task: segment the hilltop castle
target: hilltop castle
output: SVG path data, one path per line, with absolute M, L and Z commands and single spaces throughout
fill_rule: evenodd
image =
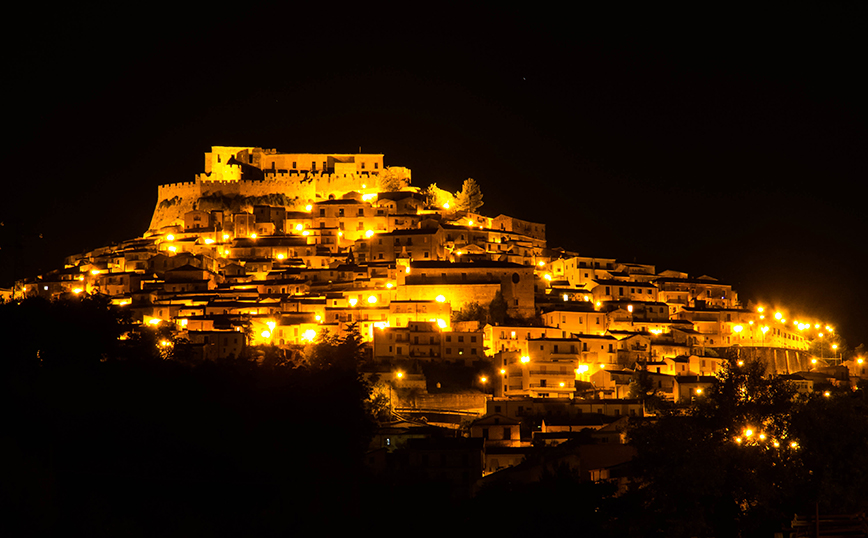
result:
M 383 154 L 333 154 L 279 153 L 273 149 L 233 146 L 213 146 L 210 152 L 205 153 L 204 172 L 196 175 L 194 182 L 167 184 L 158 187 L 158 199 L 149 228 L 149 232 L 156 232 L 161 228 L 182 223 L 185 213 L 194 210 L 211 210 L 250 209 L 254 205 L 264 203 L 274 206 L 282 206 L 290 210 L 300 210 L 311 203 L 353 191 L 375 190 L 383 174 L 392 174 L 409 183 L 410 170 L 402 167 L 384 168 Z

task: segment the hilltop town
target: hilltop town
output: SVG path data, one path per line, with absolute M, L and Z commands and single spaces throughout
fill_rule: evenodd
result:
M 699 399 L 724 366 L 726 351 L 736 349 L 741 361 L 764 360 L 768 373 L 790 380 L 804 393 L 868 378 L 868 367 L 857 357 L 845 361 L 834 351 L 834 326 L 786 312 L 781 306 L 744 303 L 731 285 L 712 277 L 588 255 L 546 245 L 546 225 L 507 215 L 485 215 L 480 187 L 469 179 L 458 193 L 414 186 L 408 168 L 386 166 L 383 154 L 292 154 L 254 147 L 215 146 L 205 155 L 204 170 L 191 182 L 160 185 L 153 217 L 143 236 L 68 257 L 62 269 L 16 283 L 7 300 L 33 296 L 56 298 L 102 293 L 128 312 L 141 329 L 162 328 L 164 351 L 202 360 L 262 359 L 269 352 L 290 361 L 303 360 L 305 347 L 325 337 L 359 333 L 377 394 L 388 400 L 383 426 L 372 448 L 389 452 L 432 425 L 464 431 L 486 450 L 476 474 L 486 475 L 520 463 L 533 442 L 556 445 L 587 429 L 611 447 L 605 453 L 586 454 L 592 473 L 601 478 L 631 457 L 623 435 L 625 417 L 653 415 L 647 396 L 674 407 Z M 527 417 L 546 417 L 529 428 Z M 480 450 L 474 444 L 455 450 Z

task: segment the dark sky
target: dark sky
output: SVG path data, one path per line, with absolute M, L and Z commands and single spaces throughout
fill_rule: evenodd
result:
M 851 347 L 868 340 L 867 294 L 861 270 L 866 266 L 866 115 L 865 58 L 867 21 L 865 3 L 781 4 L 769 7 L 636 10 L 626 5 L 603 11 L 562 10 L 525 4 L 519 9 L 450 7 L 387 11 L 269 7 L 201 10 L 196 16 L 144 11 L 134 17 L 78 6 L 65 11 L 11 14 L 23 31 L 3 37 L 6 51 L 7 163 L 0 262 L 3 281 L 59 266 L 66 255 L 142 234 L 148 225 L 159 184 L 193 180 L 210 145 L 254 145 L 292 152 L 384 152 L 387 164 L 411 167 L 415 186 L 437 185 L 455 191 L 468 176 L 482 184 L 486 214 L 506 213 L 547 224 L 549 243 L 592 255 L 655 264 L 658 268 L 712 275 L 735 286 L 742 298 L 776 303 L 838 325 Z

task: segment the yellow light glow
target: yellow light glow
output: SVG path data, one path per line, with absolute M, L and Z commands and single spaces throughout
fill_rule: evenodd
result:
M 569 295 L 565 293 L 564 293 L 562 297 L 563 297 L 563 301 L 565 301 L 565 302 L 569 300 Z
M 506 374 L 506 370 L 505 369 L 501 369 L 500 371 L 501 375 L 505 375 Z
M 446 329 L 447 327 L 448 326 L 446 321 L 442 319 L 437 319 L 437 324 L 440 328 L 441 329 Z
M 372 295 L 370 295 L 367 299 L 367 300 L 370 304 L 374 304 L 377 303 L 378 300 L 376 296 Z
M 744 361 L 743 360 L 739 360 L 738 362 L 737 360 L 737 365 L 740 367 L 744 365 Z
M 343 235 L 344 235 L 342 231 L 339 231 L 338 233 L 338 237 L 343 237 Z
M 589 365 L 585 364 L 580 364 L 577 369 L 577 373 L 583 373 L 588 371 L 589 369 Z
M 362 196 L 362 200 L 364 201 L 368 201 L 376 198 L 377 196 L 377 194 L 365 194 Z
M 815 329 L 819 329 L 820 328 L 820 324 L 815 324 L 814 327 Z
M 482 383 L 486 383 L 487 381 L 487 377 L 483 376 L 480 379 L 480 380 Z
M 307 204 L 305 207 L 305 211 L 309 212 L 311 211 L 313 206 L 311 204 Z
M 366 184 L 362 184 L 362 188 L 364 189 L 367 188 Z
M 167 347 L 171 345 L 171 342 L 167 340 L 161 340 L 160 342 L 160 346 L 165 347 Z
M 442 207 L 445 209 L 449 209 L 450 205 L 449 207 L 449 202 L 445 202 Z
M 781 312 L 776 312 L 774 316 L 776 320 L 781 320 L 783 316 Z
M 790 447 L 794 449 L 798 448 L 799 445 L 798 444 L 796 441 L 794 441 L 790 443 Z
M 815 358 L 811 360 L 812 365 L 813 364 L 816 364 L 817 362 L 817 358 L 816 360 Z
M 825 391 L 824 393 L 824 397 L 830 397 L 830 393 L 829 391 Z
M 864 361 L 863 358 L 859 357 L 861 358 L 857 358 L 856 362 L 859 364 L 863 364 Z
M 551 274 L 547 273 L 545 274 L 544 275 L 544 279 L 551 282 L 552 278 Z
M 204 243 L 209 245 L 215 243 L 215 240 L 211 238 L 205 238 L 204 241 Z
M 468 225 L 472 226 L 474 223 L 475 222 L 471 219 L 468 219 Z
M 228 234 L 223 234 L 222 237 L 223 240 L 226 241 L 230 238 L 230 235 Z
M 301 224 L 297 224 L 295 227 L 295 230 L 298 231 L 302 231 L 304 228 L 305 227 Z
M 257 238 L 257 234 L 255 233 L 251 233 L 250 236 L 252 239 L 256 239 Z
M 772 442 L 774 443 L 772 443 L 775 448 L 776 446 L 776 448 L 780 446 L 780 443 L 776 440 L 774 441 Z
M 742 439 L 741 437 L 737 437 L 735 440 L 737 444 L 738 443 L 741 444 L 742 443 Z
M 752 429 L 748 428 L 744 430 L 744 433 L 745 437 L 750 437 L 752 436 L 754 432 Z
M 560 382 L 560 387 L 565 387 L 565 383 L 564 382 Z
M 277 259 L 280 260 L 281 260 L 285 259 L 285 255 L 281 253 L 277 255 Z
M 315 320 L 319 322 L 320 321 L 322 321 L 322 316 L 318 314 L 315 315 Z
M 302 233 L 303 236 L 308 236 L 312 233 L 308 230 L 304 230 Z
M 743 331 L 744 327 L 741 325 L 737 325 L 733 327 L 733 331 L 736 333 L 739 333 Z
M 261 336 L 266 339 L 271 337 L 271 332 L 267 330 L 263 331 L 262 330 Z
M 404 373 L 400 371 L 399 371 L 395 373 L 395 376 L 399 379 L 401 379 L 404 375 Z
M 81 288 L 75 288 L 72 290 L 74 294 L 79 294 L 83 292 L 83 289 Z
M 391 289 L 393 286 L 394 285 L 390 282 L 386 283 L 386 289 Z
M 539 260 L 538 265 L 541 267 L 545 266 L 545 262 L 544 261 L 540 261 Z
M 520 357 L 520 361 L 523 363 L 527 363 L 530 361 L 530 357 L 525 355 Z
M 170 242 L 175 240 L 175 236 L 171 234 L 170 234 L 166 236 L 166 240 Z
M 367 230 L 365 233 L 365 237 L 367 238 L 371 238 L 374 234 L 374 231 L 372 230 Z
M 311 342 L 315 339 L 317 334 L 315 330 L 313 329 L 308 329 L 303 333 L 302 338 L 304 340 L 310 341 Z
M 358 301 L 356 298 L 350 298 L 348 301 L 350 306 L 355 307 Z
M 445 296 L 441 294 L 441 295 L 436 296 L 435 300 L 440 303 L 444 303 L 446 300 Z
M 169 246 L 168 249 L 171 252 L 176 252 L 176 250 L 177 250 L 175 246 Z
M 632 313 L 633 311 L 633 305 L 628 305 L 627 308 L 628 312 Z
M 762 433 L 759 435 L 759 439 L 761 440 L 765 440 L 766 439 L 766 435 Z
M 703 391 L 703 389 L 701 388 L 697 388 L 695 391 L 697 395 L 701 395 Z
M 266 324 L 268 326 L 269 330 L 273 331 L 276 326 L 276 322 L 274 321 L 267 321 Z
M 760 307 L 757 308 L 757 312 L 760 313 L 764 312 L 764 308 L 760 306 Z
M 89 272 L 93 275 L 97 275 L 100 274 L 100 270 L 98 269 L 93 269 Z
M 148 321 L 148 324 L 156 326 L 163 322 L 162 321 L 162 320 L 158 318 L 153 318 Z
M 188 319 L 179 319 L 178 322 L 181 327 L 187 327 L 188 323 Z
M 769 327 L 767 326 L 762 326 L 761 329 L 762 332 L 765 333 L 769 330 Z
M 817 335 L 821 338 L 825 335 L 822 333 L 820 333 Z
M 411 267 L 407 266 L 405 268 L 405 273 L 408 274 L 410 273 L 410 268 Z

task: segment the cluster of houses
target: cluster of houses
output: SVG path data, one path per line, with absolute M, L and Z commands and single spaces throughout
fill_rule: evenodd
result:
M 190 209 L 180 218 L 141 237 L 66 258 L 64 268 L 17 283 L 9 298 L 103 293 L 144 326 L 171 326 L 196 356 L 206 359 L 239 357 L 261 345 L 294 351 L 327 333 L 343 335 L 352 328 L 359 330 L 373 361 L 389 367 L 416 362 L 477 368 L 486 379 L 469 388 L 485 397 L 441 406 L 439 410 L 465 414 L 451 426 L 479 417 L 468 430 L 484 457 L 473 465 L 485 474 L 519 462 L 530 443 L 556 444 L 587 428 L 607 444 L 621 444 L 623 418 L 646 413 L 639 401 L 630 399 L 630 386 L 639 370 L 645 371 L 660 396 L 678 403 L 700 397 L 722 366 L 721 350 L 734 346 L 770 360 L 776 374 L 789 375 L 805 389 L 830 377 L 810 353 L 811 344 L 833 329 L 741 302 L 731 286 L 708 276 L 694 276 L 649 265 L 581 255 L 546 245 L 545 225 L 503 215 L 492 217 L 438 203 L 420 189 L 383 190 L 373 180 L 384 167 L 375 163 L 348 192 L 322 192 L 293 206 L 258 204 L 238 209 Z M 420 435 L 410 417 L 405 425 L 391 425 L 393 435 L 378 435 L 381 450 L 389 451 Z M 623 462 L 603 450 L 599 466 L 586 468 L 589 476 L 605 477 Z M 521 418 L 530 414 L 548 417 L 537 431 L 521 431 Z M 868 366 L 854 360 L 844 365 L 852 377 L 868 377 Z M 471 315 L 495 303 L 502 306 L 501 320 Z M 343 174 L 352 178 L 354 166 L 366 166 L 342 155 Z M 327 166 L 335 158 L 315 155 L 307 160 Z M 285 158 L 295 174 L 313 173 L 296 169 L 300 158 Z M 416 391 L 437 393 L 429 380 Z M 431 416 L 438 399 L 425 400 Z M 268 154 L 272 166 L 284 157 Z M 256 163 L 238 152 L 238 161 Z M 262 182 L 278 171 L 267 169 Z M 400 394 L 400 381 L 389 379 Z M 809 372 L 827 377 L 810 379 Z

